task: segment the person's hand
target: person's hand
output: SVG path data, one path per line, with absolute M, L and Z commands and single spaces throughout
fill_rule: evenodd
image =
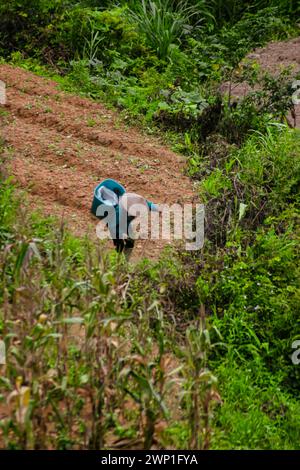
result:
M 155 211 L 161 213 L 163 212 L 163 205 L 161 204 L 155 204 Z

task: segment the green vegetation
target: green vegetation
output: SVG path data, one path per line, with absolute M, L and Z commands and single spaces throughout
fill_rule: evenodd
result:
M 1 175 L 0 198 L 0 336 L 6 342 L 7 364 L 0 371 L 0 408 L 9 409 L 9 419 L 0 419 L 0 447 L 23 449 L 31 448 L 86 449 L 149 447 L 203 449 L 299 449 L 300 435 L 299 387 L 300 367 L 291 362 L 292 342 L 300 337 L 299 313 L 300 297 L 300 132 L 287 127 L 284 116 L 291 108 L 291 71 L 283 71 L 277 80 L 260 72 L 257 64 L 243 60 L 248 51 L 273 39 L 283 39 L 298 32 L 299 6 L 297 1 L 154 1 L 102 2 L 99 10 L 97 1 L 45 0 L 23 0 L 0 6 L 0 49 L 3 59 L 42 74 L 55 75 L 65 89 L 102 100 L 122 110 L 124 119 L 137 120 L 150 132 L 160 132 L 187 156 L 187 172 L 198 185 L 199 195 L 206 205 L 206 243 L 202 251 L 189 253 L 171 249 L 157 262 L 143 260 L 137 265 L 128 264 L 123 256 L 107 252 L 90 241 L 76 238 L 55 220 L 45 219 L 24 207 L 24 196 Z M 219 92 L 222 81 L 255 83 L 259 89 L 237 102 Z
M 221 81 L 231 79 L 234 70 L 245 54 L 253 48 L 265 44 L 268 40 L 283 39 L 299 31 L 297 25 L 297 2 L 227 2 L 184 1 L 162 0 L 138 2 L 121 2 L 115 7 L 113 2 L 107 2 L 107 7 L 101 1 L 101 8 L 95 8 L 98 2 L 88 1 L 79 3 L 71 0 L 58 0 L 54 2 L 46 0 L 28 0 L 23 2 L 11 1 L 9 7 L 0 5 L 0 54 L 17 63 L 30 59 L 31 67 L 35 68 L 33 58 L 67 77 L 65 87 L 83 92 L 112 104 L 123 110 L 125 117 L 140 121 L 147 126 L 161 125 L 178 130 L 178 123 L 183 122 L 184 129 L 200 137 L 202 128 L 211 125 L 205 121 L 213 106 L 214 121 L 222 120 L 225 111 L 218 106 L 217 89 Z M 223 19 L 231 18 L 230 22 Z

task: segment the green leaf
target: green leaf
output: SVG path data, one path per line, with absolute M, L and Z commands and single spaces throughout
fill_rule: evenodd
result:
M 71 317 L 69 318 L 64 319 L 63 318 L 62 323 L 71 324 L 82 324 L 84 322 L 84 318 L 80 317 Z
M 241 203 L 240 202 L 239 209 L 239 222 L 242 219 L 245 214 L 246 210 L 248 206 L 247 204 Z

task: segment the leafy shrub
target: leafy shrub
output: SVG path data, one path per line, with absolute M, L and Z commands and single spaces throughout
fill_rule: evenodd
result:
M 15 50 L 22 49 L 30 54 L 39 53 L 40 49 L 46 47 L 49 39 L 51 44 L 52 32 L 54 25 L 60 18 L 65 8 L 70 6 L 73 2 L 66 0 L 57 0 L 53 1 L 45 0 L 26 0 L 22 2 L 13 0 L 7 4 L 0 5 L 0 16 L 1 20 L 0 29 L 0 45 L 2 54 L 7 55 Z
M 208 101 L 201 95 L 201 91 L 196 91 L 185 92 L 180 87 L 174 88 L 167 90 L 161 90 L 160 94 L 162 99 L 158 105 L 158 110 L 156 114 L 156 120 L 167 127 L 173 126 L 178 130 L 182 130 L 192 128 L 198 121 L 203 112 L 209 105 Z
M 220 244 L 224 244 L 235 232 L 237 224 L 249 230 L 253 230 L 262 223 L 267 216 L 278 216 L 287 205 L 299 203 L 298 189 L 300 178 L 299 155 L 297 148 L 300 133 L 291 131 L 276 124 L 269 126 L 267 136 L 256 132 L 240 150 L 231 151 L 231 147 L 227 147 L 224 155 L 211 164 L 211 154 L 208 154 L 202 163 L 200 172 L 194 171 L 194 177 L 201 178 L 200 191 L 201 198 L 208 204 L 207 209 L 208 216 L 207 229 L 207 234 Z M 241 207 L 247 207 L 246 212 L 241 215 Z M 212 145 L 211 151 L 213 155 L 215 145 Z M 218 189 L 222 189 L 221 195 Z
M 68 11 L 66 11 L 59 26 L 58 33 L 63 44 L 73 51 L 73 59 L 76 54 L 78 58 L 86 58 L 86 52 L 92 47 L 94 35 L 97 35 L 98 45 L 94 50 L 93 61 L 101 61 L 106 65 L 111 63 L 112 55 L 114 51 L 118 51 L 125 56 L 134 57 L 138 56 L 144 50 L 143 45 L 133 27 L 126 20 L 124 13 L 124 8 L 117 7 L 110 10 L 99 11 L 88 8 L 82 8 L 80 5 Z
M 239 21 L 230 28 L 225 25 L 218 35 L 218 41 L 227 48 L 223 52 L 223 56 L 231 65 L 237 66 L 239 62 L 252 48 L 264 45 L 268 41 L 272 39 L 277 40 L 286 38 L 291 31 L 289 21 L 284 19 L 276 7 L 268 7 L 253 14 L 249 13 L 245 14 Z
M 252 243 L 239 251 L 239 242 L 228 243 L 223 260 L 223 268 L 211 288 L 207 303 L 209 307 L 215 314 L 214 323 L 231 349 L 230 354 L 238 362 L 245 363 L 258 357 L 274 373 L 280 368 L 282 386 L 289 390 L 296 390 L 296 384 L 299 379 L 299 370 L 291 363 L 292 341 L 299 336 L 299 329 L 298 306 L 300 291 L 300 281 L 298 269 L 299 259 L 299 212 L 292 206 L 279 216 L 266 218 L 263 226 L 258 230 Z
M 281 371 L 277 367 L 277 373 L 270 373 L 258 356 L 254 359 L 248 360 L 243 363 L 232 361 L 229 353 L 227 357 L 221 356 L 215 361 L 216 369 L 220 378 L 223 405 L 219 408 L 217 413 L 212 441 L 212 449 L 219 449 L 299 449 L 299 419 L 297 398 L 293 399 L 281 386 Z
M 284 39 L 290 35 L 294 30 L 290 20 L 283 17 L 277 7 L 270 7 L 259 11 L 243 15 L 238 21 L 231 24 L 225 24 L 223 27 L 210 32 L 206 31 L 192 38 L 187 40 L 186 50 L 193 58 L 200 80 L 204 80 L 211 77 L 218 79 L 223 79 L 226 71 L 238 66 L 239 62 L 243 59 L 248 52 L 254 48 L 264 45 L 269 40 Z
M 237 22 L 246 14 L 257 14 L 261 10 L 267 7 L 275 8 L 278 9 L 279 16 L 286 15 L 294 16 L 299 10 L 299 5 L 297 4 L 297 0 L 270 0 L 272 1 L 260 0 L 245 1 L 237 0 L 214 0 L 210 6 L 210 10 L 218 25 L 229 24 L 233 24 Z

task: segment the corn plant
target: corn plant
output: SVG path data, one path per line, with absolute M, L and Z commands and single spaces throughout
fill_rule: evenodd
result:
M 85 42 L 83 50 L 83 58 L 88 60 L 89 65 L 91 66 L 95 64 L 98 56 L 99 52 L 100 45 L 104 38 L 100 36 L 99 31 L 96 30 L 95 27 L 91 21 L 90 22 L 90 36 L 89 38 L 85 37 Z
M 217 379 L 207 366 L 208 354 L 212 347 L 210 337 L 210 333 L 206 326 L 205 313 L 204 305 L 202 303 L 201 307 L 199 320 L 188 328 L 186 332 L 186 346 L 185 353 L 187 361 L 187 368 L 184 370 L 185 374 L 185 390 L 183 393 L 184 402 L 187 408 L 188 416 L 189 440 L 188 445 L 189 449 L 208 449 L 210 445 L 211 426 L 211 422 L 213 414 L 213 405 L 217 402 L 221 403 L 221 399 L 217 391 Z

